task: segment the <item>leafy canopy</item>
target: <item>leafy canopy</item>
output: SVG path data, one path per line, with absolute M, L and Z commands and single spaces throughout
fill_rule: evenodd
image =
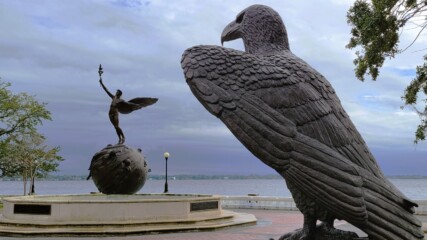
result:
M 425 15 L 427 11 L 427 0 L 357 0 L 347 13 L 347 18 L 348 22 L 351 27 L 351 37 L 347 47 L 351 49 L 358 48 L 354 62 L 355 66 L 355 74 L 358 79 L 363 81 L 366 75 L 370 75 L 374 81 L 379 75 L 379 70 L 383 65 L 386 58 L 392 58 L 403 51 L 399 49 L 398 44 L 401 30 L 410 23 L 420 30 L 411 45 L 415 42 L 427 26 L 427 19 Z M 421 60 L 425 63 L 416 67 L 416 76 L 406 89 L 402 97 L 406 104 L 414 107 L 419 97 L 420 92 L 427 96 L 427 55 Z M 425 140 L 427 128 L 427 106 L 422 111 L 418 111 L 421 121 L 417 128 L 415 135 L 415 140 L 416 144 L 420 140 Z M 427 99 L 423 99 L 424 102 L 427 103 Z
M 35 169 L 38 176 L 44 176 L 48 173 L 56 170 L 59 165 L 59 161 L 64 160 L 58 154 L 60 147 L 49 148 L 45 143 L 45 137 L 37 132 L 37 127 L 42 124 L 42 120 L 51 120 L 51 114 L 46 108 L 46 104 L 38 102 L 35 97 L 24 93 L 20 93 L 16 94 L 9 90 L 10 83 L 4 82 L 0 78 L 0 176 L 6 176 L 27 175 Z M 37 168 L 33 168 L 37 165 Z
M 22 134 L 35 131 L 37 126 L 42 124 L 42 120 L 51 120 L 50 112 L 45 108 L 46 104 L 44 103 L 39 103 L 34 96 L 29 95 L 26 93 L 13 94 L 8 88 L 10 87 L 10 83 L 4 82 L 0 79 L 0 140 L 3 139 L 9 135 L 15 133 L 20 133 Z
M 35 132 L 25 134 L 11 135 L 9 144 L 7 146 L 8 151 L 5 159 L 0 156 L 0 169 L 2 172 L 2 176 L 21 176 L 24 184 L 24 195 L 27 195 L 27 183 L 29 179 L 32 185 L 36 177 L 45 177 L 49 173 L 57 170 L 60 161 L 64 161 L 62 157 L 58 155 L 60 148 L 56 146 L 52 148 L 46 145 L 44 136 L 36 132 Z

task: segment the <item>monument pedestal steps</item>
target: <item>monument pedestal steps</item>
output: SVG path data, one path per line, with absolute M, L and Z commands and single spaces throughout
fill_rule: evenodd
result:
M 211 230 L 238 225 L 255 224 L 257 220 L 253 215 L 222 210 L 219 196 L 209 195 L 167 194 L 106 195 L 101 194 L 93 194 L 89 195 L 26 196 L 14 197 L 7 197 L 3 199 L 3 213 L 0 217 L 0 235 L 10 236 L 21 235 L 104 235 L 137 234 L 142 234 L 168 232 L 193 231 Z

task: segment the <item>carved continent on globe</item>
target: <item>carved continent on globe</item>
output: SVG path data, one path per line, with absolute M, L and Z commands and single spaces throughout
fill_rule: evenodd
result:
M 104 148 L 93 156 L 89 170 L 90 170 L 90 174 L 88 178 L 91 176 L 95 184 L 99 191 L 105 194 L 133 194 L 139 191 L 145 183 L 147 175 L 147 164 L 143 155 L 141 149 L 134 149 L 122 144 L 110 145 Z

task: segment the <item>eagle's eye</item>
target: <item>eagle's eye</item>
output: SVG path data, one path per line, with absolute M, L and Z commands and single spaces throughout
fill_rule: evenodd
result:
M 240 14 L 236 17 L 236 23 L 241 23 L 243 19 L 245 12 L 244 12 Z

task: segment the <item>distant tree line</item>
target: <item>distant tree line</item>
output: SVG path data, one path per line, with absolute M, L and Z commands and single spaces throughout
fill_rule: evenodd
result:
M 275 174 L 261 175 L 195 175 L 187 174 L 185 175 L 176 175 L 168 176 L 168 179 L 183 180 L 233 180 L 256 179 L 277 179 L 284 180 L 281 176 Z M 40 178 L 39 181 L 75 181 L 86 180 L 87 175 L 47 175 Z M 386 178 L 393 179 L 426 179 L 427 176 L 417 175 L 391 175 Z M 148 175 L 149 180 L 164 180 L 166 176 L 162 175 Z M 0 180 L 7 181 L 13 181 L 22 180 L 22 178 L 18 176 L 12 177 L 4 177 L 0 178 Z
M 219 180 L 228 179 L 232 180 L 241 179 L 283 179 L 278 175 L 274 174 L 262 175 L 237 175 L 239 174 L 233 175 L 197 175 L 185 174 L 183 175 L 176 175 L 168 176 L 168 179 L 183 180 Z M 40 179 L 43 180 L 62 181 L 77 180 L 86 180 L 87 176 L 85 175 L 47 175 Z M 166 176 L 162 175 L 148 175 L 148 178 L 152 180 L 164 180 Z M 17 176 L 12 177 L 3 177 L 2 180 L 21 180 L 21 177 Z
M 201 175 L 203 174 L 197 175 L 193 175 L 187 174 L 189 175 L 176 175 L 168 176 L 168 179 L 185 180 L 210 180 L 231 179 L 282 179 L 279 175 L 270 174 L 268 175 L 237 175 L 239 174 L 231 175 Z M 161 180 L 165 179 L 165 175 L 149 175 L 149 178 L 155 180 Z
M 36 128 L 42 124 L 44 120 L 51 120 L 51 114 L 46 108 L 46 104 L 38 102 L 35 97 L 24 93 L 14 93 L 9 89 L 11 84 L 3 81 L 0 77 L 0 177 L 14 177 L 19 176 L 23 180 L 24 188 L 24 195 L 28 194 L 34 194 L 34 179 L 37 177 L 44 177 L 49 173 L 56 170 L 63 158 L 59 154 L 60 146 L 50 147 L 45 143 L 46 139 Z M 30 182 L 30 188 L 27 192 L 27 183 Z

